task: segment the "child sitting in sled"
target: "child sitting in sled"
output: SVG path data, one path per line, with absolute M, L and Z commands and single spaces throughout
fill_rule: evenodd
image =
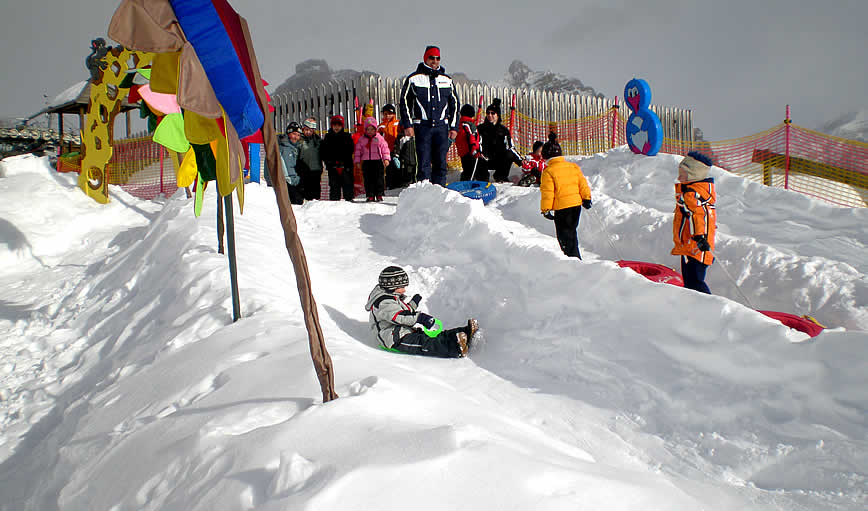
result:
M 523 174 L 518 183 L 519 186 L 528 187 L 534 185 L 538 185 L 540 180 L 541 174 L 546 166 L 546 160 L 542 155 L 543 141 L 536 141 L 533 145 L 533 149 L 531 153 L 527 155 L 522 163 L 522 170 Z
M 441 322 L 428 314 L 418 310 L 422 296 L 416 293 L 410 300 L 405 294 L 410 278 L 402 268 L 395 266 L 388 266 L 380 273 L 377 284 L 370 293 L 365 309 L 370 312 L 369 322 L 378 340 L 386 349 L 405 353 L 447 358 L 458 358 L 466 356 L 469 350 L 474 336 L 479 328 L 476 319 L 469 319 L 466 326 L 444 330 Z M 424 329 L 415 325 L 421 325 Z

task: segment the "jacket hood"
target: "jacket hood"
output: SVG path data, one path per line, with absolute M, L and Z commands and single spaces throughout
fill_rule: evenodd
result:
M 474 117 L 465 116 L 461 116 L 459 120 L 460 123 L 470 122 L 471 123 L 475 122 L 475 121 Z
M 365 311 L 371 311 L 374 303 L 379 297 L 384 296 L 403 296 L 384 290 L 378 283 L 370 293 L 367 301 L 365 305 Z

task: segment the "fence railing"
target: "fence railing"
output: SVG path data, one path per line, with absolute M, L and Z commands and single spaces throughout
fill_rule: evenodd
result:
M 682 155 L 695 148 L 707 153 L 716 165 L 750 180 L 799 192 L 838 205 L 849 207 L 868 207 L 868 144 L 822 134 L 791 123 L 789 117 L 781 124 L 763 132 L 737 139 L 714 142 L 694 139 L 692 110 L 686 109 L 651 106 L 661 119 L 665 135 L 661 152 Z M 629 112 L 606 98 L 483 85 L 458 85 L 458 93 L 463 103 L 486 106 L 497 96 L 503 100 L 502 110 L 505 124 L 509 122 L 513 95 L 516 101 L 512 130 L 514 142 L 521 153 L 529 152 L 535 140 L 545 140 L 550 130 L 556 130 L 565 154 L 584 155 L 605 151 L 626 144 L 625 127 Z M 317 87 L 273 96 L 274 116 L 278 129 L 290 121 L 313 117 L 326 129 L 330 115 L 342 114 L 351 128 L 355 118 L 354 101 L 358 97 L 360 105 L 373 104 L 376 117 L 386 103 L 396 104 L 402 80 L 363 74 L 359 79 L 323 84 Z M 107 167 L 109 183 L 120 185 L 133 195 L 149 199 L 161 194 L 169 195 L 176 190 L 175 171 L 167 151 L 145 134 L 114 142 L 112 159 Z M 80 171 L 79 160 L 60 158 L 57 170 Z M 449 153 L 450 166 L 457 167 L 459 163 L 454 146 Z M 328 198 L 328 185 L 324 173 L 321 197 Z
M 577 121 L 598 118 L 603 119 L 617 107 L 617 100 L 574 93 L 557 93 L 525 88 L 500 87 L 483 84 L 457 84 L 456 91 L 461 103 L 484 108 L 496 98 L 502 99 L 502 122 L 508 123 L 513 100 L 517 114 L 513 134 L 516 145 L 522 149 L 529 148 L 535 140 L 546 140 L 550 122 L 566 129 Z M 361 108 L 366 104 L 372 104 L 377 118 L 385 104 L 391 103 L 397 106 L 403 78 L 390 78 L 364 72 L 360 77 L 349 80 L 331 81 L 309 88 L 271 95 L 274 108 L 274 122 L 280 132 L 291 121 L 301 122 L 308 117 L 315 118 L 323 132 L 329 128 L 328 119 L 333 115 L 343 115 L 349 129 L 354 125 L 356 97 Z M 571 142 L 572 154 L 584 154 L 608 149 L 618 127 L 601 122 L 599 126 L 581 126 L 567 136 L 561 135 L 561 140 Z M 652 105 L 651 109 L 660 117 L 665 137 L 689 143 L 693 141 L 693 115 L 690 109 Z

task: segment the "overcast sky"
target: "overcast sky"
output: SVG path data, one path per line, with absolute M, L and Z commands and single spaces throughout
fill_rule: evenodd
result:
M 575 77 L 609 97 L 622 96 L 625 83 L 635 76 L 649 81 L 654 103 L 694 109 L 696 123 L 710 140 L 737 138 L 768 129 L 784 119 L 785 105 L 790 103 L 794 123 L 813 129 L 842 113 L 868 107 L 868 0 L 722 0 L 718 1 L 646 0 L 471 1 L 439 0 L 424 3 L 376 0 L 362 2 L 237 0 L 231 3 L 250 23 L 263 76 L 275 86 L 294 73 L 295 64 L 309 58 L 324 58 L 333 69 L 361 69 L 397 76 L 416 68 L 426 44 L 439 44 L 447 71 L 462 71 L 472 78 L 494 81 L 502 78 L 512 60 L 519 59 L 535 70 L 549 70 Z M 2 84 L 0 88 L 0 116 L 26 116 L 35 112 L 66 87 L 87 77 L 84 61 L 92 38 L 106 35 L 108 22 L 119 1 L 3 0 L 0 22 Z

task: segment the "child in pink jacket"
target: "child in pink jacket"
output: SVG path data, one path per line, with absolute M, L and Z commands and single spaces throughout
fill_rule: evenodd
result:
M 385 169 L 388 165 L 391 157 L 388 145 L 384 137 L 377 132 L 378 123 L 374 117 L 367 117 L 364 121 L 364 135 L 358 139 L 354 151 L 354 163 L 356 167 L 360 167 L 362 171 L 367 202 L 382 201 L 385 187 Z

